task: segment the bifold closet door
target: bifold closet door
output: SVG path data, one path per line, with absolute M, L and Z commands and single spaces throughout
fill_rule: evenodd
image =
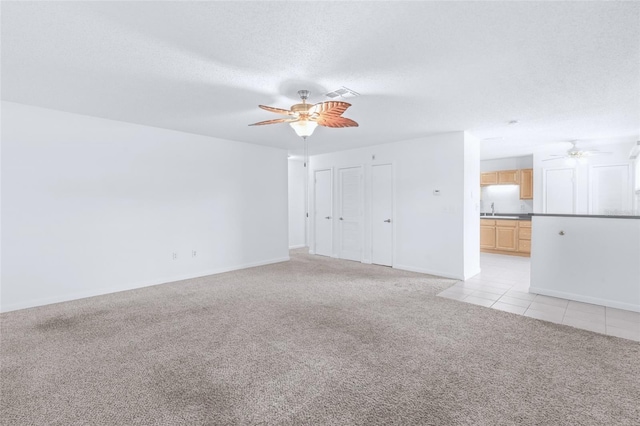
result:
M 358 261 L 362 261 L 363 233 L 363 178 L 362 167 L 350 167 L 338 169 L 338 194 L 339 246 L 339 257 L 345 259 Z
M 372 251 L 372 263 L 387 266 L 392 266 L 393 262 L 393 171 L 391 163 L 386 165 L 372 165 L 372 233 L 371 237 Z

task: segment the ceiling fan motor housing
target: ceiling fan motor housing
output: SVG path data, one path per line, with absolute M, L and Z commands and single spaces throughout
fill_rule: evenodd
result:
M 301 104 L 296 104 L 291 106 L 291 111 L 297 113 L 302 114 L 306 114 L 313 106 L 314 105 L 303 103 L 299 103 Z

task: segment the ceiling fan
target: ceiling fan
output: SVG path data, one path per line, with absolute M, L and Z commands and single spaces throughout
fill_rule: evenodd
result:
M 555 157 L 542 160 L 542 161 L 546 161 L 562 159 L 583 160 L 590 156 L 606 154 L 611 154 L 611 152 L 604 152 L 596 150 L 584 150 L 578 149 L 577 144 L 577 140 L 570 141 L 572 147 L 568 149 L 565 154 L 551 154 L 550 157 Z
M 296 133 L 305 139 L 310 136 L 318 125 L 335 128 L 350 127 L 358 127 L 358 123 L 341 115 L 352 105 L 341 101 L 329 101 L 318 103 L 313 105 L 306 102 L 309 95 L 309 90 L 299 90 L 298 93 L 303 102 L 291 106 L 290 110 L 272 107 L 263 105 L 259 105 L 260 108 L 271 112 L 289 116 L 289 118 L 284 118 L 268 120 L 250 124 L 252 126 L 282 123 L 289 123 Z

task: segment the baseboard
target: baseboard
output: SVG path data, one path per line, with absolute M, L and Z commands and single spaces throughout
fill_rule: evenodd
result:
M 289 248 L 290 250 L 295 249 L 304 248 L 307 246 L 304 244 L 300 244 L 302 245 L 295 245 L 289 246 Z
M 309 254 L 315 255 L 315 251 L 311 249 L 309 249 Z
M 480 248 L 480 252 L 485 253 L 499 254 L 506 255 L 525 257 L 531 257 L 529 252 L 510 251 L 493 249 Z
M 403 265 L 399 265 L 395 264 L 397 265 L 393 265 L 393 268 L 412 272 L 416 272 L 426 274 L 447 278 L 459 280 L 464 280 L 464 278 L 460 276 L 454 275 L 447 272 L 440 271 L 427 269 L 419 268 Z
M 640 305 L 639 305 L 612 300 L 599 298 L 559 291 L 536 287 L 529 287 L 529 292 L 532 293 L 555 297 L 567 299 L 576 301 L 609 307 L 637 312 L 640 312 Z
M 134 283 L 116 287 L 103 288 L 82 292 L 68 294 L 54 297 L 37 299 L 3 306 L 0 310 L 2 313 L 7 312 L 69 301 L 109 294 L 169 283 L 212 275 L 271 264 L 284 262 L 290 260 L 289 256 L 285 257 L 233 266 L 201 271 L 196 273 L 171 276 L 166 278 Z

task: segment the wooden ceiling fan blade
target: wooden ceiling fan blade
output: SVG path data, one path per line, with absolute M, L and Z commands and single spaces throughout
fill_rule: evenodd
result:
M 297 118 L 289 119 L 282 118 L 280 119 L 275 119 L 263 121 L 251 124 L 249 124 L 249 126 L 253 126 L 264 125 L 282 123 L 297 121 L 299 120 Z
M 285 115 L 296 115 L 296 113 L 290 110 L 268 106 L 263 105 L 259 105 L 258 104 L 259 108 L 272 112 Z
M 321 115 L 318 119 L 314 120 L 320 125 L 326 127 L 336 128 L 353 127 L 359 127 L 358 123 L 351 119 L 339 116 L 334 117 Z
M 321 116 L 325 115 L 330 116 L 340 116 L 344 111 L 352 105 L 346 102 L 338 101 L 327 101 L 325 102 L 319 103 L 312 106 L 309 111 L 309 115 L 318 114 Z

